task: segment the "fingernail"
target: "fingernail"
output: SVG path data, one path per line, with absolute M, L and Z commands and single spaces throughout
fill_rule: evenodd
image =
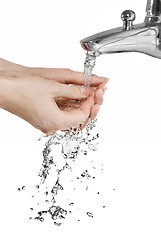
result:
M 104 82 L 108 82 L 109 80 L 109 78 L 104 77 L 100 77 L 103 83 Z
M 102 83 L 104 84 L 101 84 L 100 89 L 104 90 L 103 91 L 103 93 L 108 89 L 106 85 L 106 83 Z
M 108 89 L 105 85 L 105 87 L 103 87 L 103 92 L 106 93 L 104 92 Z
M 97 89 L 97 93 L 100 97 L 100 95 L 103 95 L 103 89 L 99 89 L 98 91 Z

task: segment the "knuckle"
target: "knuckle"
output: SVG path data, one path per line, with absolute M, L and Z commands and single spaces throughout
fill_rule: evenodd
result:
M 69 76 L 73 71 L 69 68 L 64 68 L 63 70 L 66 75 Z
M 94 78 L 98 78 L 98 75 L 94 74 L 92 74 L 93 79 Z
M 63 70 L 67 71 L 71 71 L 71 69 L 69 68 L 63 68 Z

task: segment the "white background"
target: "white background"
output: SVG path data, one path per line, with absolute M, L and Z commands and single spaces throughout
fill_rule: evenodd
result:
M 161 153 L 160 149 L 161 141 L 161 95 L 160 60 L 138 53 L 104 55 L 98 58 L 94 73 L 98 75 L 110 77 L 110 81 L 98 119 L 97 128 L 101 135 L 99 148 L 97 152 L 89 156 L 97 161 L 102 161 L 104 165 L 104 174 L 98 177 L 96 186 L 102 184 L 102 201 L 106 201 L 106 207 L 104 211 L 97 209 L 96 198 L 87 197 L 95 209 L 95 219 L 85 218 L 79 223 L 71 219 L 59 228 L 54 227 L 52 223 L 48 222 L 41 223 L 29 222 L 28 218 L 29 204 L 29 192 L 20 193 L 16 190 L 23 185 L 29 186 L 36 183 L 36 177 L 42 161 L 42 153 L 43 144 L 37 142 L 40 132 L 21 119 L 0 109 L 0 223 L 0 239 L 6 240 L 13 239 L 78 239 L 103 239 L 116 240 L 121 239 L 126 240 L 161 239 Z M 97 1 L 89 0 L 76 1 L 72 0 L 65 1 L 41 0 L 0 0 L 0 57 L 26 66 L 57 67 L 70 68 L 74 70 L 83 71 L 83 65 L 85 54 L 79 43 L 82 38 L 107 29 L 116 27 L 122 24 L 120 17 L 121 12 L 126 9 L 131 9 L 135 11 L 137 16 L 135 23 L 143 22 L 145 15 L 146 0 L 121 0 L 117 1 L 107 0 L 101 0 Z M 86 161 L 91 160 L 87 156 Z

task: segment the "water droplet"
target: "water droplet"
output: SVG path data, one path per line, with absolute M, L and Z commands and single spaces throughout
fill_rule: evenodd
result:
M 74 206 L 74 203 L 70 203 L 69 206 Z
M 87 179 L 91 177 L 91 176 L 88 172 L 88 170 L 85 170 L 81 175 L 82 177 L 86 177 Z
M 87 155 L 87 151 L 84 151 L 84 155 Z
M 87 217 L 92 217 L 93 219 L 93 214 L 90 212 L 85 213 L 89 216 Z
M 38 219 L 42 222 L 44 221 L 44 218 L 42 217 Z
M 54 222 L 55 225 L 57 226 L 61 226 L 61 223 Z

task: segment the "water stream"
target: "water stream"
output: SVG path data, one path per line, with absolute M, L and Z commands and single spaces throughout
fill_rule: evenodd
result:
M 91 55 L 89 55 L 87 54 L 85 59 L 84 66 L 84 85 L 88 87 L 90 87 L 91 84 L 92 72 L 95 66 L 96 62 L 96 57 Z

